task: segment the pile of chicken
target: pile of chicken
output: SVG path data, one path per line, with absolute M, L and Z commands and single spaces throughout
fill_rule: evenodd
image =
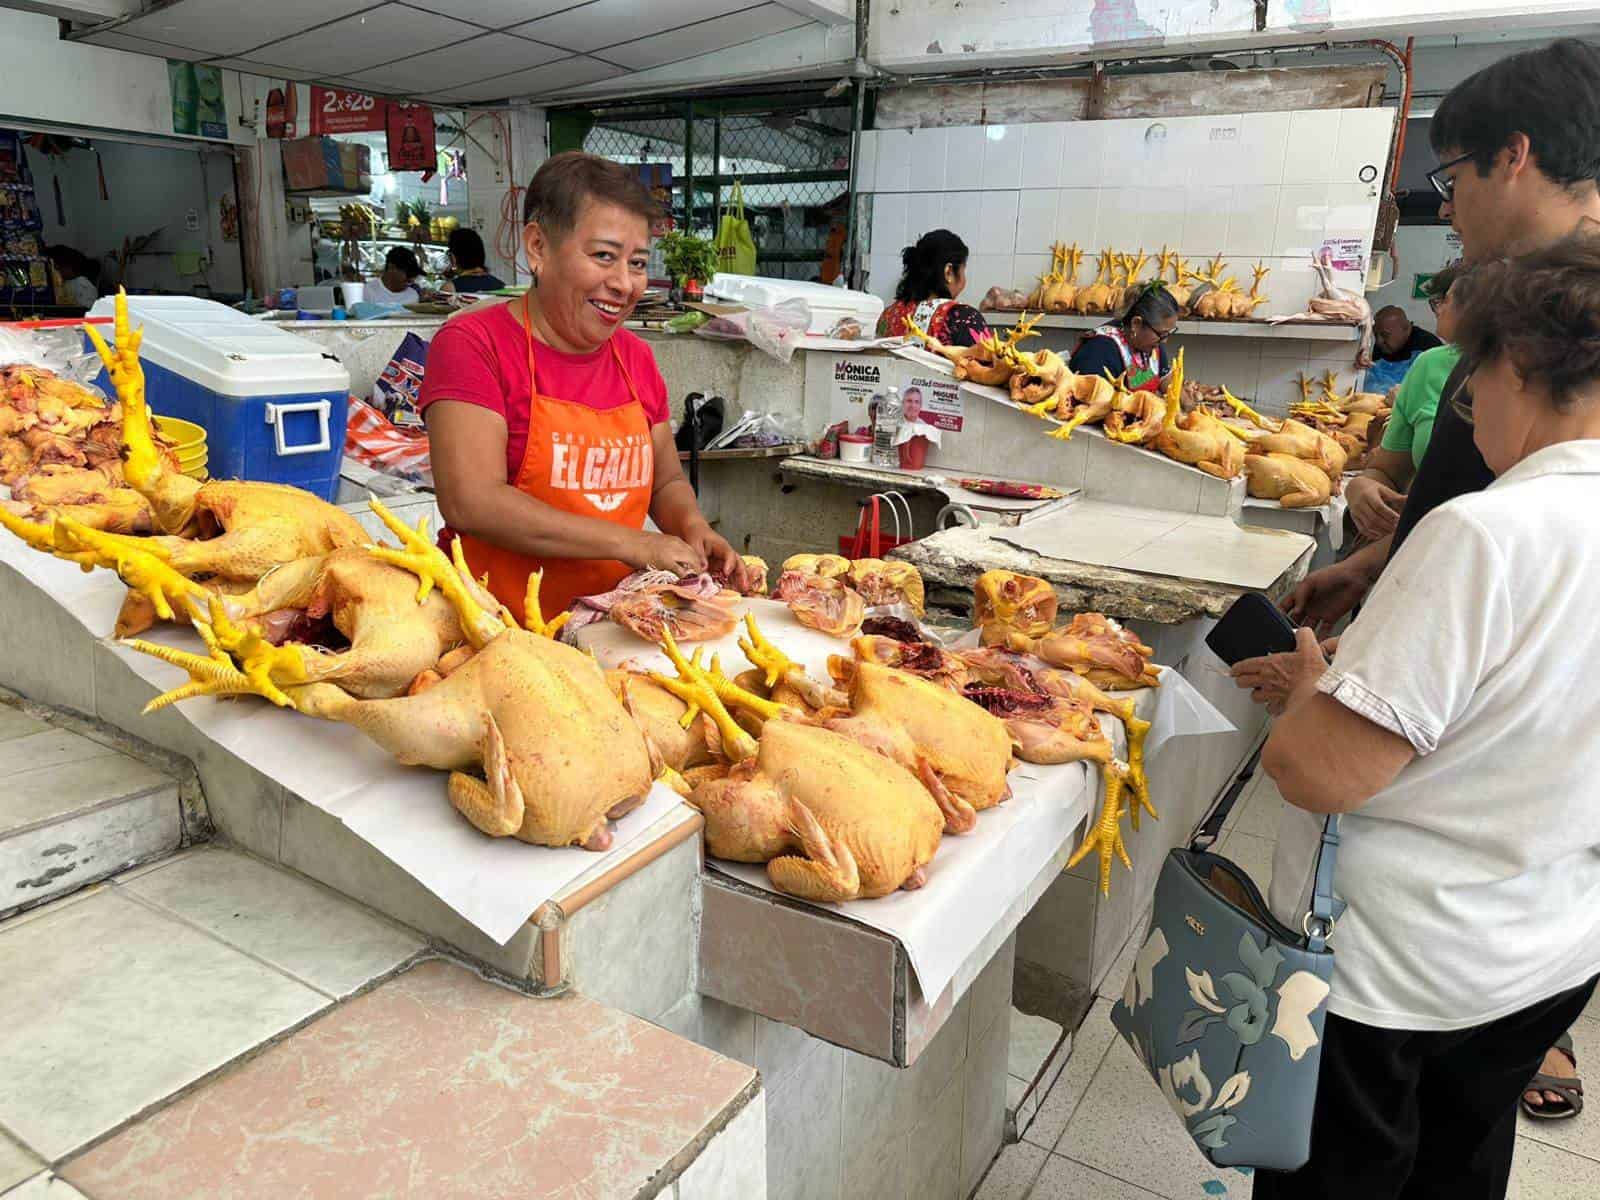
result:
M 1120 313 L 1144 282 L 1161 282 L 1178 303 L 1182 315 L 1205 319 L 1249 320 L 1268 298 L 1260 290 L 1270 269 L 1257 262 L 1250 292 L 1243 292 L 1220 254 L 1199 269 L 1190 267 L 1184 257 L 1164 246 L 1155 259 L 1155 274 L 1147 281 L 1142 277 L 1151 260 L 1143 249 L 1129 254 L 1106 248 L 1097 255 L 1095 278 L 1085 285 L 1078 282 L 1084 254 L 1077 244 L 1053 243 L 1050 267 L 1040 276 L 1031 292 L 992 287 L 979 305 L 983 311 L 1025 311 L 1031 309 L 1060 314 L 1102 315 Z
M 872 558 L 852 560 L 836 554 L 797 554 L 784 561 L 773 595 L 787 604 L 800 623 L 840 639 L 854 637 L 860 630 L 869 608 L 902 605 L 920 617 L 925 607 L 925 586 L 918 570 L 909 563 Z
M 1339 393 L 1336 373 L 1329 371 L 1317 382 L 1302 373 L 1299 380 L 1300 401 L 1290 407 L 1292 415 L 1335 440 L 1345 451 L 1347 459 L 1345 470 L 1356 471 L 1361 469 L 1368 452 L 1379 445 L 1392 407 L 1387 397 L 1379 393 L 1359 392 L 1352 387 L 1348 392 Z M 1312 395 L 1320 381 L 1320 395 Z
M 104 512 L 95 519 L 95 526 L 132 533 L 150 532 L 150 509 L 138 492 L 126 486 L 121 462 L 122 410 L 120 403 L 108 403 L 96 393 L 44 368 L 14 365 L 0 368 L 0 483 L 12 489 L 11 514 L 29 516 L 50 505 L 102 505 Z M 172 470 L 178 467 L 170 444 L 154 434 L 157 452 Z

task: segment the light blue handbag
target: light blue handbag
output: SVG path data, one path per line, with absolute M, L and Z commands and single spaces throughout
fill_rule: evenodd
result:
M 1334 957 L 1326 943 L 1345 904 L 1331 893 L 1339 838 L 1337 816 L 1325 819 L 1310 908 L 1297 932 L 1274 919 L 1256 885 L 1238 865 L 1208 850 L 1251 773 L 1247 767 L 1187 846 L 1170 851 L 1157 883 L 1151 925 L 1122 996 L 1112 1009 L 1112 1022 L 1141 1060 L 1203 1154 L 1215 1165 L 1294 1170 L 1309 1158 L 1325 1014 Z

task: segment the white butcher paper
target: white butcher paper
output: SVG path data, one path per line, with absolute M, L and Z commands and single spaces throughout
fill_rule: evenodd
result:
M 971 834 L 945 837 L 927 870 L 926 886 L 876 899 L 814 905 L 889 934 L 904 946 L 923 997 L 937 997 L 1003 921 L 1018 922 L 1023 914 L 1014 903 L 1066 844 L 1076 844 L 1101 796 L 1098 770 L 1080 762 L 1050 766 L 1021 763 L 1008 775 L 1014 793 L 1007 802 L 979 814 L 977 827 Z M 744 603 L 771 641 L 818 679 L 827 679 L 826 661 L 830 654 L 851 655 L 849 643 L 801 625 L 781 602 L 753 598 Z M 624 666 L 673 672 L 662 652 L 609 620 L 583 629 L 578 638 L 607 668 Z M 1175 672 L 1167 670 L 1162 679 L 1176 681 L 1168 719 L 1174 726 L 1159 742 L 1153 728 L 1149 741 L 1157 748 L 1172 735 L 1231 730 L 1231 724 Z M 735 675 L 748 664 L 737 644 L 743 624 L 725 639 L 683 647 L 686 655 L 699 645 L 720 656 L 726 673 Z M 762 866 L 713 860 L 714 868 L 750 885 L 779 894 Z M 1143 718 L 1161 712 L 1161 688 L 1131 693 Z M 1125 758 L 1125 741 L 1120 721 L 1103 715 L 1101 722 Z
M 491 838 L 474 829 L 448 802 L 445 771 L 403 766 L 353 727 L 304 716 L 253 697 L 225 700 L 207 697 L 187 701 L 174 709 L 197 730 L 291 792 L 332 815 L 497 944 L 506 944 L 543 903 L 557 896 L 595 867 L 624 859 L 648 829 L 682 802 L 669 788 L 656 784 L 641 806 L 616 823 L 612 848 L 605 853 L 534 846 L 512 838 Z M 34 551 L 8 534 L 0 534 L 0 559 L 49 594 L 143 678 L 162 691 L 188 680 L 181 669 L 120 645 L 108 636 L 127 589 L 106 569 L 84 574 L 78 566 Z M 190 628 L 159 624 L 146 639 L 204 653 L 204 645 Z

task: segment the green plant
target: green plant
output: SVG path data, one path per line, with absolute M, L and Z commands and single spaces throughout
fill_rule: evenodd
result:
M 403 230 L 408 226 L 412 210 L 410 202 L 403 200 L 396 203 L 395 223 Z
M 432 208 L 424 201 L 419 199 L 411 202 L 410 209 L 411 217 L 425 230 L 430 226 L 432 218 Z
M 678 231 L 670 231 L 658 239 L 667 272 L 680 287 L 690 280 L 708 283 L 717 271 L 716 249 L 710 240 Z

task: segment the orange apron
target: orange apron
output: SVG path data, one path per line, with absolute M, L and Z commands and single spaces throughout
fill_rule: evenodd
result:
M 519 491 L 561 511 L 600 519 L 642 530 L 653 493 L 654 461 L 650 427 L 637 392 L 613 340 L 609 347 L 630 392 L 630 402 L 605 412 L 538 392 L 532 336 L 524 302 L 524 324 L 531 388 L 528 435 L 523 458 L 513 484 Z M 577 597 L 608 591 L 633 569 L 621 561 L 562 558 L 533 558 L 464 534 L 459 537 L 468 563 L 476 576 L 488 575 L 490 590 L 522 622 L 528 576 L 543 569 L 540 604 L 546 618 L 565 610 Z

